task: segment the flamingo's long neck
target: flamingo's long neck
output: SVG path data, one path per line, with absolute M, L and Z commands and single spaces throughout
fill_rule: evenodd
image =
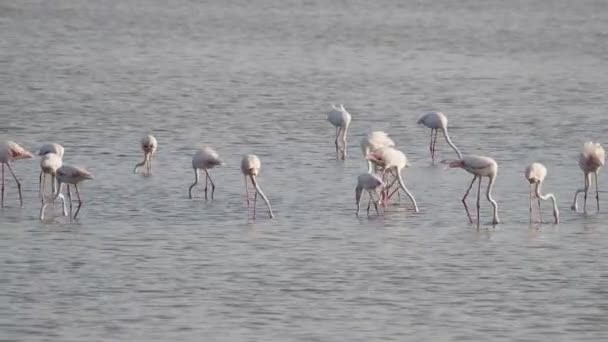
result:
M 454 144 L 451 140 L 448 134 L 447 129 L 448 128 L 442 127 L 442 131 L 445 137 L 446 141 L 450 146 L 457 154 L 458 155 L 458 159 L 462 159 L 462 154 L 460 151 Z
M 419 212 L 419 208 L 418 207 L 415 199 L 408 189 L 405 186 L 403 179 L 402 180 L 401 170 L 397 169 L 396 170 L 397 178 L 400 186 L 403 191 L 404 191 L 411 201 L 414 207 L 415 211 L 415 212 Z
M 272 219 L 274 217 L 270 203 L 268 199 L 262 191 L 257 182 L 255 176 L 251 175 L 253 176 L 250 176 L 252 183 L 254 186 L 259 195 L 261 196 L 265 203 L 269 211 L 269 214 Z
M 536 186 L 536 196 L 542 200 L 546 200 L 550 199 L 552 200 L 553 210 L 553 214 L 555 219 L 555 223 L 559 223 L 559 211 L 557 207 L 557 202 L 555 196 L 551 193 L 550 193 L 543 195 L 541 193 L 542 182 L 538 182 Z
M 489 181 L 487 189 L 486 196 L 488 200 L 492 205 L 493 207 L 493 223 L 499 223 L 498 212 L 498 205 L 496 201 L 492 198 L 492 191 L 496 176 L 496 174 L 492 174 L 494 175 L 489 176 Z

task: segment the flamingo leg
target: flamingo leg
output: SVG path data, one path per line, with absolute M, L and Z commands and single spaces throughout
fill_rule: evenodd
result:
M 469 219 L 469 220 L 472 225 L 473 221 L 471 216 L 466 202 L 466 198 L 467 198 L 472 187 L 477 178 L 475 175 L 470 185 L 466 191 L 464 197 L 462 198 L 462 202 L 465 208 L 465 210 Z
M 151 175 L 152 173 L 152 154 L 149 154 L 148 157 L 147 163 L 148 171 L 148 175 Z
M 246 200 L 248 211 L 249 211 L 250 204 L 249 195 L 248 184 L 247 180 L 247 176 L 245 174 L 244 178 L 245 182 L 246 196 Z
M 379 199 L 377 202 L 375 199 L 373 195 L 373 193 L 370 189 L 369 194 L 371 199 L 374 205 L 375 210 L 378 216 L 379 216 L 378 205 Z
M 430 138 L 429 150 L 431 155 L 432 160 L 434 160 L 433 140 L 433 137 L 434 129 L 431 129 Z
M 5 183 L 5 178 L 4 167 L 4 163 L 2 163 L 2 168 L 1 193 L 1 202 L 0 207 L 3 208 L 4 208 L 4 201 Z
M 205 173 L 205 186 L 204 190 L 205 196 L 205 200 L 209 199 L 208 198 L 207 194 L 208 192 L 208 174 L 206 169 L 204 169 Z
M 338 143 L 339 127 L 336 127 L 335 143 L 336 157 L 338 160 L 339 158 L 339 147 Z
M 258 195 L 257 190 L 254 194 L 253 209 L 253 217 L 254 221 L 256 217 L 256 209 L 257 197 Z
M 42 203 L 44 202 L 44 190 L 45 174 L 43 171 L 41 171 L 39 177 L 39 196 Z
M 480 222 L 480 195 L 482 178 L 483 177 L 479 177 L 478 186 L 478 190 L 476 207 L 477 211 L 477 226 L 479 230 Z
M 70 220 L 72 220 L 73 214 L 72 216 L 73 208 L 72 198 L 71 195 L 70 186 L 68 183 L 67 187 L 67 191 L 69 206 L 70 210 L 69 212 Z
M 368 191 L 369 196 L 368 197 L 367 213 L 367 216 L 369 216 L 369 213 L 371 205 L 372 198 L 371 197 L 371 193 Z
M 83 204 L 83 202 L 80 197 L 77 185 L 75 184 L 74 186 L 75 190 L 78 200 L 79 203 L 75 215 L 74 213 L 74 218 L 75 220 Z
M 18 189 L 19 196 L 20 202 L 20 206 L 23 207 L 23 200 L 22 196 L 21 185 L 12 168 L 10 164 L 8 163 L 6 164 L 14 179 L 17 185 Z
M 595 180 L 596 192 L 597 210 L 598 214 L 600 212 L 599 195 L 599 190 L 598 177 L 598 173 L 596 170 L 595 175 Z
M 433 145 L 433 149 L 432 160 L 434 164 L 436 152 L 436 148 L 438 133 L 438 129 L 434 129 L 434 134 Z
M 532 195 L 532 185 L 530 182 L 529 189 L 529 216 L 530 224 L 534 223 L 533 222 L 532 211 L 532 200 L 533 202 Z
M 590 185 L 590 174 L 585 174 L 585 179 L 584 198 L 584 212 L 587 213 L 586 207 L 587 203 L 588 192 Z
M 541 200 L 538 196 L 537 198 L 538 204 L 538 211 L 539 223 L 543 223 L 542 216 L 541 204 Z
M 205 169 L 205 172 L 208 179 L 211 185 L 211 198 L 213 201 L 214 197 L 215 185 L 207 169 Z

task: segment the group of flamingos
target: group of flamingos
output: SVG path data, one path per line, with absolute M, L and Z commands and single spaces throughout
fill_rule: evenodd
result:
M 401 189 L 409 197 L 416 212 L 420 211 L 413 196 L 406 187 L 401 174 L 403 168 L 407 167 L 407 159 L 404 153 L 395 148 L 394 142 L 383 132 L 377 131 L 369 133 L 361 142 L 363 157 L 368 161 L 368 171 L 358 176 L 355 196 L 358 216 L 363 189 L 369 193 L 367 215 L 373 202 L 377 215 L 379 203 L 385 208 L 391 197 Z M 500 222 L 498 215 L 498 204 L 492 197 L 492 189 L 497 175 L 498 167 L 496 161 L 489 157 L 473 155 L 463 155 L 450 138 L 447 130 L 448 124 L 447 116 L 440 112 L 430 112 L 420 116 L 417 123 L 431 129 L 430 154 L 434 164 L 438 133 L 441 131 L 447 143 L 457 153 L 458 159 L 440 161 L 450 168 L 461 168 L 474 176 L 464 195 L 462 201 L 470 223 L 474 223 L 466 200 L 476 180 L 478 181 L 477 198 L 477 227 L 480 223 L 480 202 L 482 178 L 488 177 L 486 196 L 493 208 L 492 225 Z M 576 212 L 578 194 L 584 192 L 584 211 L 586 212 L 587 198 L 593 175 L 595 183 L 597 210 L 599 210 L 598 172 L 605 162 L 605 151 L 599 143 L 586 142 L 579 156 L 579 165 L 585 176 L 584 188 L 576 190 L 571 208 Z M 559 224 L 559 212 L 554 194 L 541 194 L 541 188 L 547 173 L 546 167 L 540 163 L 535 162 L 526 167 L 524 174 L 530 185 L 530 200 L 529 205 L 530 222 L 533 223 L 533 198 L 538 199 L 538 211 L 539 221 L 542 222 L 540 211 L 541 207 L 541 200 L 552 200 L 554 221 Z M 336 129 L 335 145 L 337 158 L 345 159 L 347 154 L 347 133 L 352 117 L 343 105 L 333 106 L 328 115 L 328 120 Z M 395 183 L 399 183 L 396 189 L 391 189 Z
M 378 204 L 385 208 L 391 198 L 402 190 L 411 201 L 415 211 L 419 211 L 415 198 L 405 185 L 401 172 L 408 165 L 407 158 L 403 152 L 395 148 L 395 143 L 383 131 L 376 131 L 369 134 L 360 141 L 363 155 L 368 164 L 368 171 L 358 176 L 355 192 L 356 206 L 356 215 L 359 214 L 362 194 L 364 190 L 369 194 L 367 210 L 368 216 L 372 202 L 378 215 Z M 40 220 L 44 219 L 45 209 L 59 198 L 62 203 L 63 215 L 68 216 L 66 199 L 63 193 L 63 185 L 67 187 L 67 200 L 70 210 L 70 218 L 76 219 L 83 203 L 77 186 L 81 182 L 95 177 L 85 169 L 63 164 L 64 149 L 60 144 L 52 143 L 41 146 L 37 153 L 41 157 L 40 164 L 39 194 L 41 201 Z M 448 119 L 442 112 L 429 112 L 420 117 L 416 123 L 431 129 L 430 154 L 434 164 L 438 134 L 440 130 L 447 143 L 457 153 L 458 159 L 440 161 L 450 168 L 461 168 L 474 176 L 462 199 L 469 221 L 474 222 L 468 207 L 466 200 L 476 180 L 478 181 L 477 198 L 477 223 L 479 227 L 481 186 L 482 178 L 488 177 L 486 197 L 493 207 L 493 224 L 499 224 L 498 204 L 492 197 L 492 189 L 497 175 L 498 165 L 492 158 L 474 155 L 463 155 L 450 138 L 447 131 Z M 584 188 L 576 190 L 571 209 L 576 211 L 578 194 L 584 193 L 584 209 L 586 213 L 587 198 L 594 174 L 597 208 L 599 212 L 598 172 L 605 162 L 605 151 L 599 143 L 586 142 L 579 156 L 578 163 L 585 176 Z M 248 154 L 242 157 L 241 170 L 245 180 L 248 211 L 252 206 L 254 220 L 256 213 L 256 203 L 258 194 L 262 198 L 268 210 L 270 219 L 274 217 L 270 202 L 261 189 L 256 179 L 260 171 L 261 161 L 256 155 Z M 194 182 L 189 188 L 189 198 L 192 198 L 192 190 L 199 182 L 199 170 L 205 171 L 204 197 L 208 199 L 208 185 L 211 185 L 211 200 L 214 196 L 215 185 L 209 173 L 210 169 L 224 164 L 217 152 L 210 147 L 206 146 L 196 151 L 191 159 L 195 178 Z M 527 167 L 524 174 L 530 185 L 530 222 L 533 221 L 533 198 L 538 199 L 538 215 L 541 222 L 540 214 L 541 200 L 552 200 L 554 221 L 559 224 L 559 213 L 555 196 L 551 194 L 541 194 L 541 188 L 547 173 L 546 167 L 536 161 Z M 5 166 L 8 168 L 18 188 L 20 205 L 23 206 L 21 185 L 11 165 L 14 160 L 33 158 L 33 154 L 11 140 L 0 144 L 0 162 L 2 166 L 1 204 L 4 208 L 5 178 Z M 336 128 L 335 145 L 337 159 L 345 160 L 347 154 L 347 133 L 352 117 L 343 105 L 337 106 L 333 106 L 326 119 Z M 158 146 L 156 138 L 148 134 L 140 142 L 145 158 L 134 167 L 134 174 L 141 167 L 145 167 L 144 175 L 150 175 L 152 171 L 152 160 Z M 51 178 L 52 189 L 50 195 L 45 194 L 45 179 L 48 174 Z M 76 211 L 73 215 L 72 195 L 70 185 L 74 188 L 78 204 Z M 254 188 L 252 205 L 249 192 L 249 180 Z

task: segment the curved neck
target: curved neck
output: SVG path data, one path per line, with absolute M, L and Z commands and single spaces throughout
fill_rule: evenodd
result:
M 252 183 L 254 186 L 258 194 L 261 196 L 265 203 L 269 211 L 269 214 L 272 219 L 274 217 L 270 203 L 268 199 L 262 191 L 257 182 L 255 176 L 250 176 Z
M 405 186 L 403 179 L 402 180 L 401 170 L 395 168 L 395 172 L 401 189 L 404 191 L 411 201 L 413 206 L 414 206 L 415 212 L 418 212 L 419 210 L 417 203 L 415 199 L 408 189 Z
M 551 193 L 550 193 L 543 195 L 541 193 L 542 182 L 538 182 L 536 185 L 536 189 L 535 190 L 536 196 L 542 200 L 546 200 L 550 199 L 552 200 L 553 210 L 553 214 L 555 219 L 555 223 L 559 223 L 559 211 L 557 205 L 556 197 Z
M 446 141 L 450 146 L 457 154 L 458 155 L 458 159 L 462 159 L 462 154 L 460 151 L 454 144 L 451 140 L 449 136 L 446 128 L 442 128 Z
M 493 208 L 493 219 L 494 223 L 498 223 L 499 222 L 498 215 L 498 207 L 497 203 L 492 197 L 492 191 L 496 176 L 494 173 L 493 175 L 489 176 L 489 181 L 486 193 L 486 196 L 489 202 L 492 204 Z

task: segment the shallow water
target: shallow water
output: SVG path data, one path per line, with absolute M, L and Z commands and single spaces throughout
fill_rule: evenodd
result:
M 608 288 L 606 211 L 586 215 L 569 211 L 573 191 L 583 184 L 576 158 L 584 140 L 602 140 L 606 130 L 608 4 L 603 1 L 463 1 L 300 2 L 288 1 L 175 2 L 113 1 L 0 1 L 0 139 L 11 139 L 32 150 L 43 143 L 57 141 L 66 147 L 65 163 L 85 166 L 97 177 L 80 187 L 85 203 L 79 221 L 71 223 L 59 216 L 39 222 L 37 193 L 38 161 L 17 161 L 14 166 L 24 186 L 25 208 L 19 209 L 14 182 L 8 181 L 7 207 L 0 212 L 0 338 L 4 340 L 110 341 L 225 340 L 287 341 L 455 340 L 472 341 L 606 340 L 608 336 Z M 386 129 L 411 161 L 404 178 L 422 210 L 415 215 L 404 198 L 384 216 L 354 217 L 355 177 L 366 169 L 357 143 L 372 129 Z M 463 171 L 429 165 L 429 131 L 415 125 L 419 113 L 438 109 L 448 114 L 452 139 L 464 152 L 492 156 L 500 164 L 495 193 L 503 223 L 491 228 L 491 206 L 482 198 L 482 229 L 468 224 L 460 199 L 471 177 Z M 562 224 L 528 225 L 528 185 L 523 177 L 524 166 L 538 159 L 550 169 L 544 189 L 558 196 Z M 186 198 L 191 179 L 190 156 L 202 143 L 214 146 L 227 164 L 211 171 L 217 186 L 215 201 Z M 243 153 L 256 153 L 262 160 L 260 184 L 272 202 L 277 219 L 268 220 L 260 202 L 257 221 L 248 220 L 239 165 Z M 347 161 L 334 161 L 332 128 L 324 117 L 330 103 L 343 103 L 353 116 Z M 152 178 L 132 174 L 132 168 L 140 159 L 139 138 L 151 130 L 160 144 Z M 439 159 L 455 157 L 441 140 Z M 550 203 L 543 203 L 545 220 L 551 219 Z

